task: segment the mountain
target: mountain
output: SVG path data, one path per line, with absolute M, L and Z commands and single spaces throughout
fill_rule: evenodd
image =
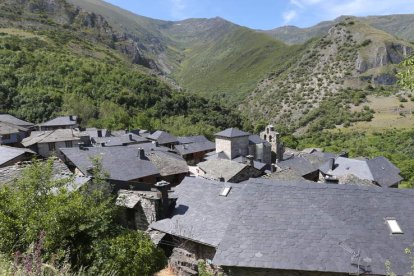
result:
M 317 24 L 317 25 L 307 28 L 300 28 L 293 26 L 285 26 L 262 32 L 266 33 L 277 39 L 289 44 L 300 44 L 310 39 L 324 36 L 331 27 L 347 18 L 351 18 L 358 21 L 363 22 L 374 28 L 378 29 L 405 40 L 414 41 L 414 15 L 410 14 L 400 15 L 373 16 L 364 17 L 344 16 L 339 17 L 332 21 L 325 21 Z
M 287 125 L 294 129 L 304 128 L 314 130 L 319 130 L 370 118 L 370 108 L 366 109 L 360 113 L 351 113 L 350 107 L 364 102 L 367 95 L 372 94 L 376 91 L 389 88 L 396 84 L 396 66 L 413 52 L 414 47 L 411 43 L 397 38 L 383 31 L 374 28 L 362 21 L 357 21 L 351 17 L 330 28 L 327 35 L 320 39 L 315 39 L 307 43 L 308 47 L 304 53 L 298 57 L 287 70 L 280 70 L 273 73 L 267 78 L 260 82 L 255 90 L 242 105 L 242 109 L 252 117 L 259 119 L 267 118 L 271 121 Z
M 396 81 L 397 65 L 412 52 L 413 44 L 394 35 L 409 37 L 412 31 L 404 25 L 411 26 L 412 15 L 357 18 L 344 15 L 334 21 L 322 22 L 316 26 L 305 30 L 294 27 L 284 27 L 285 41 L 295 37 L 305 43 L 289 45 L 265 33 L 243 27 L 218 17 L 207 19 L 189 19 L 175 22 L 158 20 L 140 16 L 99 0 L 21 0 L 17 1 L 3 0 L 0 15 L 0 26 L 13 28 L 47 36 L 57 43 L 63 44 L 63 49 L 97 58 L 103 55 L 110 63 L 120 59 L 127 66 L 166 81 L 181 92 L 180 96 L 197 94 L 221 103 L 220 113 L 228 105 L 234 110 L 239 110 L 256 122 L 270 121 L 277 122 L 293 130 L 304 130 L 338 126 L 372 118 L 372 109 L 356 110 L 351 108 L 366 101 L 366 97 L 374 93 L 397 90 Z M 160 114 L 179 117 L 188 111 L 178 112 L 170 109 L 180 106 L 176 104 L 177 98 L 173 97 L 164 101 L 157 100 L 156 108 L 159 112 L 162 107 L 167 108 Z M 137 110 L 118 99 L 117 103 L 136 114 Z M 328 110 L 333 109 L 340 105 L 339 114 L 333 118 Z M 215 127 L 225 123 L 212 123 Z M 194 120 L 201 121 L 200 114 Z
M 136 42 L 140 51 L 147 58 L 153 61 L 152 69 L 157 69 L 161 74 L 165 75 L 184 89 L 204 96 L 221 98 L 224 96 L 226 102 L 237 103 L 253 90 L 259 80 L 265 77 L 269 71 L 274 70 L 284 64 L 290 56 L 294 55 L 304 47 L 298 46 L 289 46 L 266 35 L 244 27 L 239 26 L 221 18 L 203 19 L 191 19 L 175 22 L 155 20 L 139 16 L 99 0 L 68 0 L 73 4 L 77 5 L 88 11 L 98 13 L 104 16 L 115 30 L 119 31 Z
M 83 125 L 114 129 L 137 128 L 170 130 L 178 135 L 202 133 L 208 136 L 220 129 L 235 125 L 242 126 L 243 122 L 240 115 L 214 101 L 201 98 L 190 93 L 184 94 L 177 91 L 155 75 L 151 75 L 148 68 L 132 63 L 128 53 L 124 53 L 122 45 L 133 45 L 133 41 L 125 37 L 109 24 L 103 16 L 75 7 L 62 0 L 6 0 L 0 2 L 0 113 L 10 113 L 29 121 L 40 122 L 61 114 L 78 114 L 83 120 Z

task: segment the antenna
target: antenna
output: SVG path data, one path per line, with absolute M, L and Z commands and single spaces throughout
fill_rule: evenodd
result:
M 344 242 L 339 242 L 339 246 L 351 255 L 351 263 L 350 261 L 351 266 L 356 268 L 356 270 L 354 271 L 349 271 L 349 275 L 353 275 L 358 276 L 367 272 L 371 272 L 371 267 L 372 259 L 367 257 L 363 258 L 361 256 L 361 251 L 359 248 L 357 252 L 355 251 L 349 246 Z

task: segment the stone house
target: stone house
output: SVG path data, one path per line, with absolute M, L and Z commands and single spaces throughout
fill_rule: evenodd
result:
M 158 244 L 169 244 L 187 251 L 194 259 L 205 258 L 214 265 L 221 267 L 226 275 L 309 275 L 313 276 L 380 275 L 387 275 L 385 264 L 388 259 L 391 263 L 394 271 L 397 275 L 405 275 L 411 268 L 412 262 L 405 254 L 405 248 L 411 246 L 414 238 L 414 214 L 410 210 L 414 209 L 413 190 L 401 190 L 353 185 L 329 185 L 317 183 L 276 181 L 261 179 L 254 179 L 238 184 L 223 183 L 197 178 L 187 178 L 175 189 L 176 205 L 170 218 L 155 222 L 150 225 L 151 230 L 166 234 Z
M 31 130 L 34 126 L 34 124 L 20 119 L 9 114 L 0 114 L 0 122 L 8 123 Z
M 401 171 L 386 158 L 381 156 L 371 159 L 355 159 L 338 156 L 338 157 L 330 159 L 319 168 L 321 175 L 320 181 L 327 182 L 335 182 L 341 184 L 346 183 L 351 175 L 358 179 L 368 181 L 377 186 L 392 188 L 398 188 L 398 186 L 403 179 L 399 174 Z
M 148 139 L 154 142 L 158 145 L 166 147 L 172 149 L 174 149 L 174 146 L 178 144 L 178 142 L 177 137 L 176 137 L 172 135 L 167 132 L 158 130 L 152 134 L 146 137 Z
M 59 148 L 64 148 L 79 147 L 79 145 L 87 145 L 89 142 L 89 136 L 83 136 L 79 131 L 72 129 L 55 129 L 57 130 L 45 131 L 33 131 L 29 137 L 25 138 L 22 142 L 23 146 L 32 150 L 39 154 L 41 156 L 46 158 L 52 155 L 60 156 Z
M 32 159 L 36 154 L 36 153 L 28 149 L 12 147 L 4 146 L 0 146 L 0 168 L 13 165 L 19 162 L 28 161 Z
M 104 170 L 109 174 L 108 181 L 114 185 L 116 190 L 133 188 L 137 190 L 147 190 L 162 180 L 168 181 L 173 186 L 179 184 L 184 177 L 188 174 L 188 167 L 185 161 L 178 155 L 169 151 L 166 147 L 157 147 L 151 143 L 147 143 L 132 146 L 102 147 L 61 148 L 62 160 L 74 171 L 78 174 L 88 176 L 92 167 L 92 159 L 95 158 L 101 159 Z
M 0 122 L 0 145 L 19 145 L 24 138 L 28 136 L 30 132 L 29 129 L 22 127 L 9 123 L 4 122 Z
M 262 139 L 256 135 L 252 135 L 249 133 L 240 130 L 236 128 L 230 128 L 216 134 L 215 135 L 216 149 L 216 153 L 218 158 L 233 160 L 237 158 L 244 157 L 249 155 L 253 157 L 253 159 L 259 162 L 267 164 L 269 168 L 271 164 L 271 156 L 272 156 L 270 143 Z
M 179 155 L 180 155 L 186 160 L 189 165 L 195 165 L 202 161 L 207 153 L 215 151 L 216 147 L 214 143 L 208 140 L 203 136 L 197 136 L 196 139 L 191 140 L 192 137 L 184 137 L 178 138 L 181 140 L 180 144 L 175 146 L 175 149 Z
M 60 129 L 72 129 L 79 128 L 80 119 L 77 116 L 71 115 L 67 116 L 60 116 L 46 122 L 39 124 L 38 127 L 39 131 L 44 131 Z
M 240 163 L 232 160 L 222 159 L 217 159 L 209 160 L 202 162 L 198 164 L 198 175 L 205 178 L 220 181 L 235 183 L 238 183 L 250 179 L 248 178 L 257 177 L 263 175 L 263 171 L 259 170 L 254 165 L 252 157 L 247 163 Z
M 154 222 L 166 218 L 170 214 L 170 210 L 174 208 L 176 199 L 170 196 L 171 191 L 164 191 L 163 189 L 168 189 L 170 185 L 166 182 L 159 182 L 159 185 L 155 184 L 155 188 L 147 191 L 125 190 L 119 190 L 116 202 L 116 205 L 121 207 L 122 211 L 118 219 L 121 225 L 130 229 L 143 231 L 147 230 L 149 225 Z M 168 203 L 165 211 L 164 209 L 164 202 Z

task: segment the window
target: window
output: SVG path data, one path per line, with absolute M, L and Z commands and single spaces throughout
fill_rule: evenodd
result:
M 399 225 L 397 220 L 394 218 L 387 218 L 386 221 L 390 229 L 392 234 L 403 234 L 403 232 Z
M 49 151 L 54 151 L 55 149 L 55 143 L 48 143 L 49 149 Z
M 227 187 L 224 187 L 220 194 L 220 196 L 222 196 L 227 197 L 227 196 L 229 193 L 231 189 L 231 186 Z
M 70 148 L 73 147 L 72 141 L 65 141 L 65 146 L 66 148 Z
M 273 138 L 270 134 L 269 138 L 269 142 L 272 142 Z

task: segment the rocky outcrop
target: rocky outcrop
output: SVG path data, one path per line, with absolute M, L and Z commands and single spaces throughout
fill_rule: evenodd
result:
M 360 51 L 356 60 L 355 65 L 356 72 L 363 73 L 370 69 L 375 68 L 382 67 L 391 64 L 398 64 L 408 57 L 413 51 L 413 48 L 401 43 L 395 42 L 389 42 L 385 43 L 377 43 L 369 47 L 369 51 L 365 53 Z

